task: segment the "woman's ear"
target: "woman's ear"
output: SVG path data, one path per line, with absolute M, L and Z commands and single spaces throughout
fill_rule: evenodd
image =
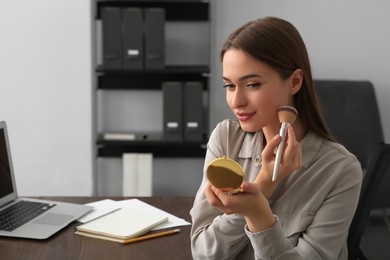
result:
M 300 89 L 303 83 L 303 73 L 301 69 L 296 69 L 290 76 L 291 87 L 290 88 L 292 95 L 296 94 Z

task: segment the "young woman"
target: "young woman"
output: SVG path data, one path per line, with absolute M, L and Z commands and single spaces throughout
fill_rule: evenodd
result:
M 192 251 L 194 259 L 347 259 L 347 239 L 349 226 L 352 220 L 358 201 L 362 179 L 362 172 L 360 164 L 356 158 L 341 145 L 335 142 L 329 133 L 322 118 L 313 85 L 310 64 L 305 44 L 294 26 L 288 22 L 274 17 L 268 17 L 247 23 L 232 33 L 225 42 L 221 54 L 223 69 L 223 78 L 227 102 L 238 121 L 226 120 L 218 124 L 210 136 L 204 167 L 205 173 L 209 163 L 214 159 L 225 156 L 237 161 L 243 168 L 245 175 L 241 188 L 245 191 L 234 195 L 228 195 L 210 184 L 205 174 L 190 213 L 193 224 L 191 234 Z M 279 130 L 278 108 L 285 105 L 292 106 L 298 110 L 299 116 L 292 126 L 288 128 L 287 139 L 277 179 L 272 183 L 272 176 L 275 158 L 275 151 L 280 141 Z

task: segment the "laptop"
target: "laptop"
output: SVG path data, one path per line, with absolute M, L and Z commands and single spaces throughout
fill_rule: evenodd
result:
M 76 220 L 91 210 L 92 206 L 38 199 L 22 198 L 18 197 L 16 189 L 15 178 L 11 158 L 11 153 L 6 124 L 3 120 L 0 123 L 0 236 L 14 237 L 34 239 L 44 239 L 48 238 L 72 222 Z

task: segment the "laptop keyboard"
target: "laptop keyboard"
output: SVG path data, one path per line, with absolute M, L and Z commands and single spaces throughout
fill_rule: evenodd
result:
M 5 231 L 11 231 L 22 225 L 32 219 L 38 216 L 51 208 L 55 206 L 55 204 L 51 204 L 39 202 L 27 201 L 20 201 L 5 209 L 0 211 L 0 230 Z

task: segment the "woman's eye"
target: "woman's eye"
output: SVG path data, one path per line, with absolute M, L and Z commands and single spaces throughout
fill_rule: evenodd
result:
M 261 84 L 259 83 L 251 83 L 246 85 L 248 86 L 246 87 L 252 88 L 256 88 L 260 87 Z
M 233 84 L 224 84 L 224 86 L 222 87 L 227 88 L 233 88 L 236 86 Z

